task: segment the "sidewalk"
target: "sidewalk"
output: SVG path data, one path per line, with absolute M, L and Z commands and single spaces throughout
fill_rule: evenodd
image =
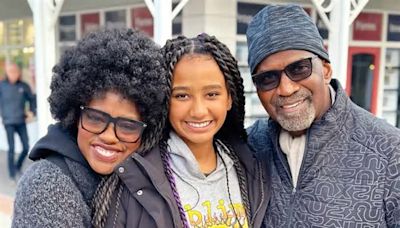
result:
M 11 227 L 11 220 L 13 208 L 13 202 L 17 185 L 15 181 L 10 180 L 8 176 L 7 152 L 3 150 L 0 150 L 0 228 L 7 228 Z M 24 163 L 23 170 L 32 162 L 27 158 Z

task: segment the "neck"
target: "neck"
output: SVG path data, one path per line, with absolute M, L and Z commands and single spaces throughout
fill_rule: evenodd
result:
M 216 151 L 215 150 L 212 142 L 208 144 L 192 145 L 188 145 L 190 149 L 197 161 L 199 165 L 200 169 L 202 173 L 210 173 L 214 170 L 216 169 L 217 163 Z
M 306 130 L 298 131 L 289 131 L 289 133 L 293 138 L 298 137 L 304 134 L 305 134 L 307 129 Z

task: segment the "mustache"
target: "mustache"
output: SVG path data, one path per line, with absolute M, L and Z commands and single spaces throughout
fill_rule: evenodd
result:
M 311 91 L 303 88 L 301 89 L 290 96 L 288 97 L 280 96 L 276 97 L 275 101 L 274 102 L 275 106 L 279 106 L 278 107 L 289 103 L 293 103 L 298 101 L 307 99 L 307 100 L 311 101 L 313 96 L 312 95 Z

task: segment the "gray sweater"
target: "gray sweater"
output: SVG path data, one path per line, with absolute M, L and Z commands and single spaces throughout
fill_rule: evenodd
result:
M 216 144 L 218 151 L 221 156 L 217 156 L 217 168 L 207 176 L 201 172 L 199 165 L 196 159 L 187 144 L 177 135 L 172 131 L 168 140 L 169 150 L 171 157 L 171 164 L 181 202 L 185 210 L 188 223 L 193 226 L 200 227 L 216 225 L 236 226 L 239 227 L 239 223 L 243 225 L 248 223 L 244 209 L 240 191 L 238 177 L 232 160 L 221 147 L 223 145 Z M 238 220 L 228 218 L 236 218 L 236 214 L 233 211 L 232 206 L 234 205 Z M 227 173 L 229 182 L 227 184 Z M 229 191 L 227 186 L 229 183 Z
M 49 128 L 49 133 L 36 144 L 31 153 L 30 157 L 34 159 L 42 158 L 31 165 L 25 172 L 18 184 L 14 208 L 12 227 L 91 227 L 91 214 L 90 203 L 94 192 L 98 184 L 99 178 L 89 167 L 83 158 L 72 136 L 70 136 L 57 125 L 54 125 Z M 65 162 L 67 170 L 62 169 L 51 161 L 43 159 L 53 154 L 61 155 Z

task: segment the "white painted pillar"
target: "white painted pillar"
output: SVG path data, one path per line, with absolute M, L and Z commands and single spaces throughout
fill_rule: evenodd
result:
M 154 21 L 153 31 L 154 35 L 154 41 L 162 46 L 165 44 L 166 40 L 172 38 L 172 21 L 178 14 L 189 0 L 180 0 L 179 4 L 172 10 L 172 0 L 154 0 L 154 2 L 151 0 L 144 0 L 149 10 L 153 17 Z
M 184 35 L 191 37 L 195 36 L 202 32 L 204 32 L 215 36 L 222 42 L 227 45 L 233 55 L 235 55 L 236 51 L 237 33 L 236 29 L 237 17 L 237 1 L 227 0 L 192 0 L 188 3 L 187 7 L 183 13 L 183 19 L 184 23 L 182 29 Z
M 334 78 L 338 79 L 344 89 L 346 87 L 347 75 L 348 48 L 350 24 L 349 25 L 350 11 L 350 4 L 348 1 L 338 0 L 333 6 L 332 10 L 330 14 L 330 24 L 328 50 L 331 62 L 333 73 Z
M 348 48 L 350 27 L 352 23 L 368 2 L 370 0 L 330 0 L 329 4 L 325 4 L 325 0 L 311 0 L 315 6 L 320 16 L 329 30 L 329 37 L 328 50 L 333 70 L 333 77 L 339 80 L 344 89 L 346 87 L 347 75 Z M 326 14 L 330 12 L 330 18 L 328 18 Z
M 46 134 L 48 125 L 55 121 L 51 117 L 49 105 L 47 99 L 50 94 L 50 85 L 52 74 L 52 69 L 56 62 L 56 46 L 55 25 L 64 0 L 28 0 L 28 2 L 32 11 L 35 31 L 35 68 L 36 82 L 37 104 L 38 134 L 39 138 Z
M 166 40 L 171 38 L 172 36 L 172 1 L 170 0 L 154 0 L 155 11 L 154 20 L 154 39 L 158 44 L 163 45 L 165 44 Z

